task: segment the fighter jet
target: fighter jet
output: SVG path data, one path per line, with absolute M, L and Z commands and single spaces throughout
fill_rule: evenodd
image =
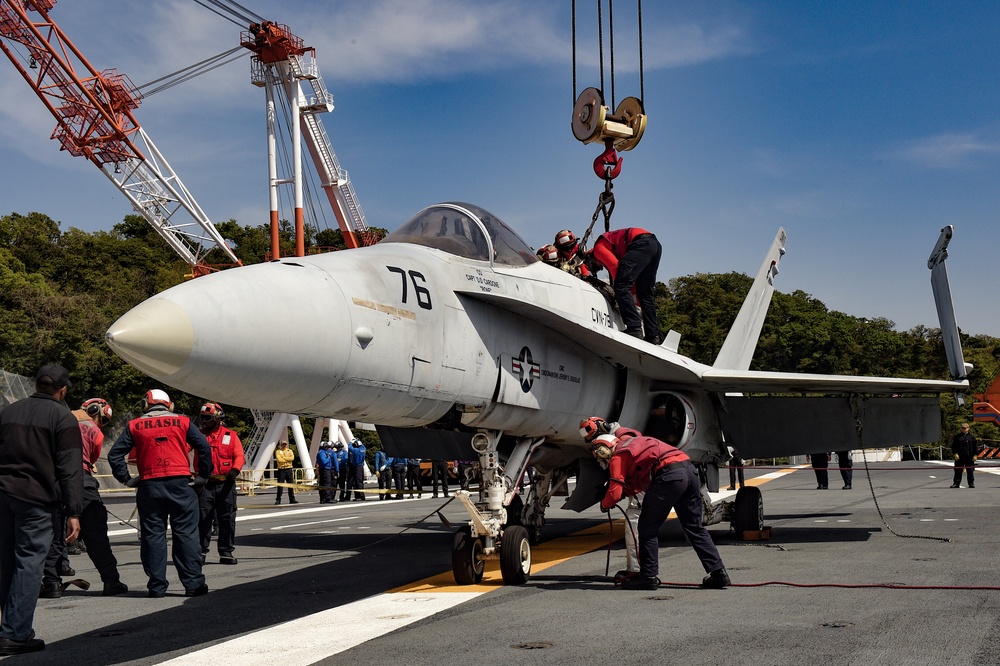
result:
M 428 206 L 375 246 L 301 258 L 287 258 L 201 277 L 158 294 L 126 313 L 106 333 L 107 342 L 119 356 L 148 375 L 178 389 L 228 404 L 307 416 L 340 418 L 376 424 L 384 446 L 393 455 L 431 459 L 479 459 L 484 480 L 476 502 L 466 491 L 456 493 L 470 514 L 470 522 L 456 532 L 451 553 L 456 581 L 471 584 L 482 579 L 485 559 L 499 559 L 504 582 L 521 585 L 530 576 L 531 544 L 537 543 L 549 501 L 575 475 L 577 486 L 565 505 L 579 510 L 593 503 L 602 474 L 579 433 L 580 420 L 595 415 L 633 427 L 683 448 L 704 473 L 707 523 L 733 520 L 738 529 L 752 529 L 764 520 L 760 490 L 744 487 L 733 502 L 713 502 L 707 493 L 718 491 L 718 467 L 728 459 L 727 443 L 748 458 L 917 443 L 940 438 L 938 393 L 966 391 L 968 369 L 956 340 L 948 349 L 954 379 L 947 381 L 752 371 L 748 370 L 785 250 L 785 232 L 780 229 L 714 365 L 708 366 L 676 353 L 679 336 L 672 332 L 660 346 L 626 335 L 621 319 L 605 292 L 574 275 L 537 260 L 534 251 L 498 217 L 474 205 L 451 202 Z M 947 240 L 935 247 L 942 274 Z M 934 288 L 952 308 L 944 273 L 944 289 Z

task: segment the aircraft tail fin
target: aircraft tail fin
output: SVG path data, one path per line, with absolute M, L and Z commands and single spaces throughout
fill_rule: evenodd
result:
M 785 253 L 786 232 L 780 227 L 775 238 L 759 270 L 748 294 L 732 326 L 712 367 L 720 369 L 748 370 L 758 341 L 761 330 L 774 290 L 773 278 L 777 275 L 780 259 Z
M 931 283 L 947 358 L 952 379 L 957 380 L 967 379 L 969 373 L 973 367 L 971 363 L 965 362 L 959 334 L 945 262 L 948 256 L 947 249 L 953 234 L 954 228 L 951 224 L 942 229 L 938 240 L 927 262 L 928 267 L 931 271 Z M 956 393 L 956 400 L 960 406 L 964 404 L 964 396 Z

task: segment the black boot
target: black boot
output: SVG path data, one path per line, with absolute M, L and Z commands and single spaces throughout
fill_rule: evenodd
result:
M 57 599 L 62 597 L 63 587 L 60 582 L 43 582 L 39 594 L 39 598 Z
M 730 579 L 726 570 L 723 568 L 712 572 L 704 578 L 701 584 L 701 588 L 720 589 L 726 589 L 731 583 Z
M 623 579 L 621 583 L 621 588 L 628 590 L 655 590 L 659 588 L 660 584 L 660 579 L 655 576 L 646 576 L 638 574 L 633 576 Z

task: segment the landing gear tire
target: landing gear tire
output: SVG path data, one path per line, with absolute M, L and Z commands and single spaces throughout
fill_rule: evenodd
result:
M 504 583 L 508 585 L 521 585 L 527 582 L 530 575 L 531 559 L 531 547 L 528 532 L 523 526 L 514 525 L 505 529 L 501 537 L 500 560 L 501 573 Z
M 455 533 L 453 544 L 452 557 L 453 573 L 456 583 L 460 585 L 468 585 L 481 583 L 484 575 L 485 563 L 482 558 L 483 546 L 481 539 L 472 537 L 470 526 L 464 526 Z
M 746 486 L 737 491 L 735 502 L 735 512 L 733 524 L 734 530 L 741 535 L 746 531 L 757 531 L 763 529 L 764 517 L 763 501 L 761 492 L 758 487 Z

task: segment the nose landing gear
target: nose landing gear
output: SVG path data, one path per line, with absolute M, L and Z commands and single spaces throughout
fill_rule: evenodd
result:
M 499 463 L 497 448 L 501 434 L 497 432 L 479 432 L 473 438 L 473 448 L 479 456 L 482 484 L 479 503 L 473 501 L 468 491 L 456 491 L 455 495 L 470 514 L 470 523 L 458 529 L 453 539 L 452 554 L 453 574 L 457 585 L 479 584 L 483 578 L 486 560 L 499 559 L 502 578 L 506 585 L 522 585 L 529 579 L 531 567 L 531 543 L 528 530 L 518 523 L 519 516 L 508 522 L 507 505 L 512 505 L 515 494 Z M 523 442 L 521 446 L 527 448 L 530 442 Z

